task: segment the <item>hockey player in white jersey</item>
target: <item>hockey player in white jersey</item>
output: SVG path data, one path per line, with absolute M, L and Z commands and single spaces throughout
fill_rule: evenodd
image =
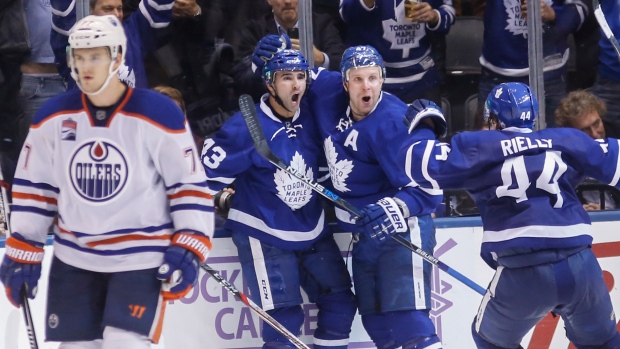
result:
M 357 220 L 346 211 L 336 208 L 336 215 L 342 228 L 359 234 L 359 240 L 353 245 L 353 276 L 358 305 L 364 327 L 378 348 L 441 349 L 441 344 L 429 315 L 431 304 L 430 274 L 433 267 L 403 246 L 389 238 L 391 234 L 399 233 L 431 254 L 435 245 L 435 229 L 430 213 L 434 212 L 443 196 L 441 191 L 422 191 L 410 180 L 396 161 L 398 145 L 407 138 L 407 130 L 401 119 L 408 106 L 393 95 L 382 91 L 386 71 L 381 55 L 372 46 L 355 46 L 344 51 L 339 73 L 319 68 L 313 75 L 313 82 L 308 95 L 313 112 L 318 121 L 323 146 L 327 160 L 333 188 L 344 199 L 361 209 L 363 217 Z M 278 36 L 267 36 L 258 44 L 252 61 L 259 65 L 263 59 L 269 60 L 268 53 L 280 47 Z
M 19 160 L 13 186 L 12 233 L 6 242 L 6 252 L 0 267 L 0 281 L 4 284 L 8 298 L 17 307 L 20 303 L 20 292 L 24 286 L 30 299 L 35 297 L 48 230 L 53 226 L 54 242 L 47 297 L 46 340 L 61 342 L 60 349 L 148 349 L 151 342 L 157 342 L 162 330 L 164 310 L 167 300 L 178 299 L 191 289 L 197 278 L 199 263 L 204 262 L 210 250 L 213 230 L 213 203 L 187 122 L 178 107 L 168 98 L 153 91 L 129 88 L 120 81 L 116 72 L 123 62 L 126 49 L 126 40 L 121 22 L 115 16 L 87 16 L 73 27 L 69 40 L 70 68 L 79 88 L 50 99 L 35 115 Z
M 534 132 L 532 128 L 538 112 L 538 105 L 535 96 L 527 85 L 520 83 L 504 83 L 495 87 L 486 100 L 484 118 L 491 131 L 467 132 L 455 135 L 449 145 L 435 140 L 435 128 L 445 128 L 445 120 L 439 107 L 427 100 L 416 100 L 406 113 L 406 123 L 410 124 L 411 135 L 399 153 L 403 165 L 417 183 L 429 189 L 466 188 L 475 200 L 480 211 L 484 231 L 480 256 L 496 271 L 472 324 L 472 334 L 477 347 L 486 349 L 521 348 L 520 343 L 528 331 L 550 312 L 563 318 L 568 339 L 579 349 L 620 349 L 620 335 L 616 329 L 616 319 L 602 271 L 591 249 L 592 240 L 590 220 L 573 189 L 586 175 L 618 187 L 619 141 L 611 138 L 594 140 L 579 130 L 566 128 L 552 128 Z
M 295 335 L 299 335 L 304 319 L 300 286 L 307 293 L 309 300 L 318 306 L 317 327 L 314 333 L 314 349 L 346 349 L 356 308 L 350 277 L 339 249 L 327 227 L 320 196 L 302 181 L 276 167 L 257 152 L 241 114 L 237 113 L 231 117 L 214 137 L 205 141 L 202 153 L 202 161 L 213 189 L 221 189 L 234 182 L 235 192 L 225 226 L 238 250 L 244 278 L 249 286 L 253 300 Z M 283 50 L 274 54 L 262 70 L 262 75 L 269 93 L 264 95 L 256 106 L 259 121 L 264 131 L 269 146 L 276 155 L 296 170 L 312 180 L 318 178 L 320 162 L 324 160 L 320 144 L 320 134 L 304 97 L 310 78 L 308 62 L 298 51 Z M 263 348 L 295 348 L 288 340 L 269 326 L 263 326 L 262 335 L 264 342 Z

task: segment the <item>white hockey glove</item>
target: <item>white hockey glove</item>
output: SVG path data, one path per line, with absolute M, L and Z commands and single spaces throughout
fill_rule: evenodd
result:
M 362 216 L 356 221 L 356 225 L 361 233 L 367 235 L 374 242 L 379 245 L 385 243 L 392 234 L 407 232 L 408 227 L 405 219 L 408 214 L 405 203 L 396 198 L 387 198 L 380 199 L 376 204 L 368 205 L 361 209 Z M 407 212 L 403 212 L 397 203 L 399 201 Z
M 442 109 L 433 102 L 425 99 L 419 99 L 410 104 L 405 114 L 404 122 L 408 129 L 409 134 L 422 123 L 424 119 L 430 119 L 433 123 L 433 128 L 437 138 L 441 138 L 446 136 L 448 128 Z

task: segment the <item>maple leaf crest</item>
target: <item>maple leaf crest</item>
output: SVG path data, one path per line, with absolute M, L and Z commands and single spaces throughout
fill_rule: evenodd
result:
M 293 210 L 301 208 L 307 204 L 312 197 L 313 191 L 305 182 L 279 168 L 274 175 L 274 180 L 278 192 L 277 196 Z M 312 181 L 314 180 L 314 176 L 312 168 L 307 166 L 302 156 L 297 151 L 291 161 L 290 166 L 296 171 L 305 175 L 308 180 Z
M 354 166 L 351 160 L 342 160 L 338 161 L 338 155 L 332 141 L 330 137 L 326 138 L 324 142 L 324 147 L 329 169 L 331 179 L 335 189 L 342 192 L 346 192 L 350 191 L 345 182 L 348 177 Z

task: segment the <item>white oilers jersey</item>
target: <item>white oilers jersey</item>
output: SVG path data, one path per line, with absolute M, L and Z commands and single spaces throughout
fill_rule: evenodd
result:
M 347 96 L 343 88 L 341 74 L 319 69 L 319 73 L 313 75 L 314 81 L 310 88 L 309 99 L 318 121 L 333 188 L 343 198 L 359 208 L 376 202 L 383 197 L 397 196 L 407 204 L 412 216 L 433 212 L 442 199 L 442 192 L 430 195 L 419 190 L 403 170 L 403 165 L 399 163 L 397 157 L 398 149 L 407 136 L 407 129 L 402 120 L 408 106 L 390 93 L 383 92 L 376 107 L 362 120 L 354 122 L 351 117 Z M 351 228 L 348 224 L 352 222 L 350 215 L 340 208 L 336 208 L 336 215 L 345 228 Z
M 214 224 L 213 203 L 192 137 L 184 117 L 177 106 L 167 97 L 149 90 L 129 89 L 123 100 L 104 125 L 97 121 L 98 115 L 90 115 L 85 96 L 78 90 L 73 90 L 51 99 L 40 109 L 34 119 L 20 156 L 13 186 L 13 209 L 11 219 L 12 230 L 33 241 L 44 242 L 52 223 L 54 235 L 54 254 L 65 263 L 84 269 L 99 272 L 115 272 L 158 267 L 163 261 L 163 254 L 175 232 L 184 231 L 212 237 Z
M 257 153 L 241 113 L 237 113 L 231 117 L 214 137 L 205 141 L 201 157 L 212 189 L 221 189 L 234 182 L 235 193 L 225 228 L 245 233 L 271 245 L 287 249 L 298 249 L 309 246 L 325 232 L 325 218 L 319 196 L 307 184 L 272 164 Z M 268 95 L 264 95 L 257 107 L 258 117 L 270 148 L 284 163 L 313 181 L 317 180 L 319 164 L 323 159 L 318 130 L 315 125 L 314 118 L 303 99 L 300 110 L 290 119 L 281 119 L 274 115 L 266 101 Z
M 536 250 L 578 247 L 592 243 L 590 219 L 574 191 L 575 187 L 586 175 L 617 187 L 620 173 L 618 152 L 619 148 L 617 139 L 594 140 L 579 130 L 567 128 L 551 128 L 536 132 L 526 132 L 517 128 L 508 128 L 501 131 L 466 132 L 455 135 L 449 144 L 434 140 L 434 133 L 428 129 L 417 129 L 404 145 L 399 156 L 409 166 L 405 169 L 420 186 L 435 189 L 441 188 L 448 189 L 464 188 L 469 191 L 480 210 L 484 231 L 481 255 L 492 266 L 493 254 L 504 254 L 508 249 L 531 248 Z

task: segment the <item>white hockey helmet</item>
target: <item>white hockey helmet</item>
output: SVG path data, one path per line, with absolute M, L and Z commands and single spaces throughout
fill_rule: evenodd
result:
M 119 53 L 121 53 L 121 61 L 119 67 L 124 64 L 125 60 L 127 41 L 123 26 L 116 16 L 111 15 L 97 16 L 91 15 L 83 18 L 74 25 L 69 34 L 69 64 L 71 71 L 71 75 L 81 89 L 78 73 L 75 64 L 73 54 L 73 49 L 79 49 L 99 47 L 108 47 L 112 60 L 109 69 L 109 73 L 107 79 L 99 90 L 85 94 L 97 94 L 103 90 L 108 84 L 113 74 L 116 74 L 118 69 L 112 69 Z

